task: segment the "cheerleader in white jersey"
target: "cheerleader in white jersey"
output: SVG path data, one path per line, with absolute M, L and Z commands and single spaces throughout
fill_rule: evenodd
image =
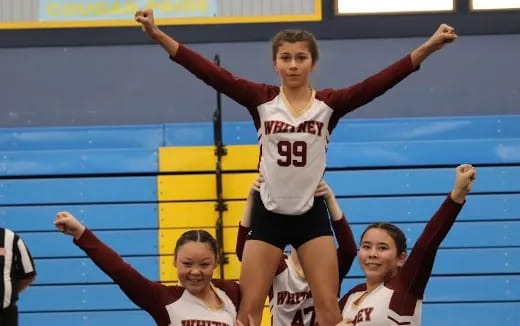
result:
M 351 289 L 340 301 L 343 319 L 341 325 L 386 326 L 402 325 L 415 326 L 420 326 L 423 294 L 431 273 L 436 253 L 440 244 L 452 226 L 462 206 L 476 176 L 476 169 L 470 165 L 466 164 L 457 167 L 454 188 L 428 223 L 413 248 L 408 258 L 406 251 L 406 239 L 402 231 L 395 226 L 387 223 L 376 223 L 369 225 L 362 235 L 358 257 L 360 265 L 366 277 L 366 282 Z
M 202 230 L 194 230 L 185 232 L 177 241 L 174 253 L 179 282 L 182 286 L 167 286 L 147 279 L 129 265 L 115 252 L 98 239 L 93 233 L 82 225 L 70 214 L 66 212 L 58 212 L 54 223 L 59 231 L 73 236 L 75 244 L 85 251 L 98 267 L 104 271 L 122 290 L 132 302 L 150 314 L 159 326 L 194 326 L 199 325 L 234 326 L 240 299 L 240 290 L 237 283 L 224 280 L 212 280 L 213 272 L 216 266 L 216 241 L 210 234 Z
M 310 87 L 309 77 L 318 59 L 317 42 L 312 34 L 304 31 L 282 31 L 273 38 L 273 67 L 282 79 L 282 86 L 260 84 L 239 78 L 187 48 L 164 33 L 154 24 L 153 10 L 136 11 L 135 19 L 142 24 L 143 30 L 166 50 L 172 59 L 183 66 L 203 81 L 247 108 L 253 118 L 259 140 L 261 153 L 259 168 L 266 181 L 260 191 L 260 199 L 254 207 L 249 238 L 245 246 L 240 279 L 242 298 L 238 319 L 246 324 L 246 315 L 251 313 L 256 323 L 260 323 L 263 306 L 285 246 L 290 244 L 297 249 L 307 279 L 312 290 L 318 323 L 322 326 L 333 326 L 342 319 L 337 303 L 338 274 L 336 254 L 325 205 L 322 198 L 314 200 L 314 192 L 325 172 L 325 156 L 330 134 L 342 116 L 385 92 L 418 68 L 421 62 L 432 53 L 456 38 L 453 28 L 442 24 L 429 40 L 406 56 L 375 75 L 358 84 L 339 90 L 328 89 L 316 91 Z M 316 265 L 313 261 L 318 255 L 321 263 Z M 257 268 L 258 261 L 262 261 L 262 269 Z
M 291 247 L 291 256 L 285 256 L 281 259 L 269 293 L 269 302 L 272 326 L 314 326 L 316 321 L 312 293 L 300 263 L 295 249 Z M 357 252 L 356 246 L 351 229 L 339 206 L 333 193 L 326 183 L 321 181 L 314 195 L 325 199 L 338 245 L 337 253 L 339 272 L 339 283 L 344 278 L 350 269 Z M 236 253 L 240 261 L 249 229 L 254 199 L 260 189 L 263 179 L 260 175 L 255 181 L 249 192 L 245 210 L 240 222 L 236 246 Z

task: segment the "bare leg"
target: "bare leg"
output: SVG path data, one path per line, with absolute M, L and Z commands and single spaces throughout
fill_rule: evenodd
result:
M 322 236 L 306 242 L 297 249 L 298 255 L 306 278 L 310 286 L 314 301 L 317 319 L 320 326 L 334 326 L 341 321 L 341 313 L 339 307 L 337 298 L 339 290 L 338 270 L 338 266 L 336 250 L 332 236 Z M 319 263 L 316 262 L 319 256 Z
M 264 304 L 275 275 L 278 266 L 282 257 L 282 249 L 262 241 L 256 240 L 248 240 L 245 244 L 240 276 L 241 302 L 237 319 L 246 326 L 248 326 L 248 313 L 252 316 L 255 324 L 250 326 L 260 325 L 261 321 Z

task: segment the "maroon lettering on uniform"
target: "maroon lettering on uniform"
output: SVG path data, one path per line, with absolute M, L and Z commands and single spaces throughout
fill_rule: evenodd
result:
M 264 121 L 264 131 L 266 135 L 281 133 L 306 133 L 315 135 L 322 136 L 322 132 L 324 124 L 323 122 L 310 120 L 302 122 L 298 126 L 294 126 L 288 123 L 282 121 L 274 120 Z
M 318 136 L 322 136 L 322 129 L 324 125 L 324 123 L 319 121 L 314 121 L 317 126 L 318 130 Z
M 304 301 L 309 298 L 312 298 L 312 294 L 311 291 L 303 292 L 299 292 L 291 293 L 287 291 L 280 291 L 277 295 L 277 299 L 276 304 L 279 305 L 285 305 L 283 304 L 291 305 L 298 304 Z
M 374 309 L 373 307 L 371 307 L 363 309 L 363 310 L 365 314 L 365 321 L 371 321 L 371 314 Z
M 199 320 L 191 319 L 189 320 L 182 320 L 181 323 L 182 326 L 231 326 L 228 324 L 223 322 L 211 320 Z
M 356 316 L 352 322 L 352 323 L 354 326 L 358 323 L 366 321 L 371 321 L 371 313 L 373 312 L 374 308 L 372 307 L 368 307 L 362 309 L 357 312 Z

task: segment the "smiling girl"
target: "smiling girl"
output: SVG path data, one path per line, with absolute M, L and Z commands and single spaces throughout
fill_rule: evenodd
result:
M 165 49 L 171 59 L 184 67 L 203 81 L 247 108 L 253 119 L 260 145 L 260 155 L 259 169 L 265 180 L 255 201 L 250 230 L 244 250 L 240 280 L 242 298 L 238 319 L 246 325 L 249 312 L 257 324 L 260 323 L 263 306 L 285 246 L 289 244 L 296 248 L 303 269 L 312 292 L 318 321 L 321 326 L 333 326 L 342 319 L 337 304 L 338 282 L 338 265 L 334 243 L 324 199 L 313 195 L 325 171 L 325 157 L 330 135 L 341 117 L 385 92 L 418 68 L 429 55 L 457 37 L 452 27 L 442 24 L 429 40 L 409 54 L 380 72 L 353 86 L 337 90 L 327 89 L 317 91 L 310 86 L 310 76 L 319 58 L 316 39 L 310 32 L 297 30 L 283 30 L 272 39 L 272 60 L 274 69 L 281 79 L 281 86 L 261 84 L 236 77 L 163 33 L 155 24 L 152 9 L 136 11 L 135 18 L 145 32 Z M 320 257 L 320 265 L 313 261 L 316 257 Z M 263 268 L 257 268 L 260 261 Z
M 420 326 L 423 294 L 430 276 L 437 251 L 442 241 L 449 231 L 462 207 L 476 177 L 476 169 L 468 163 L 457 167 L 454 187 L 441 206 L 429 221 L 407 258 L 406 238 L 403 232 L 396 226 L 386 223 L 375 223 L 368 226 L 362 235 L 358 256 L 360 266 L 365 275 L 366 282 L 351 289 L 340 301 L 340 307 L 342 311 L 343 321 L 340 325 L 386 326 L 393 325 L 399 325 Z
M 129 265 L 114 251 L 98 239 L 95 235 L 68 212 L 60 212 L 56 214 L 54 224 L 58 230 L 73 237 L 74 243 L 84 251 L 94 262 L 101 269 L 118 285 L 131 301 L 150 314 L 159 326 L 211 325 L 226 326 L 234 326 L 240 297 L 240 290 L 237 283 L 230 281 L 212 279 L 213 272 L 216 267 L 216 241 L 208 232 L 201 230 L 193 230 L 185 232 L 177 241 L 174 252 L 174 263 L 177 269 L 180 286 L 167 286 L 147 279 Z

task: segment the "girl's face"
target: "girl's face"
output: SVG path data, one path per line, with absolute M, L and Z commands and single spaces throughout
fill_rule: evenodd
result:
M 309 83 L 309 73 L 313 70 L 314 66 L 307 42 L 302 41 L 292 43 L 288 42 L 283 42 L 279 45 L 273 65 L 275 70 L 279 75 L 284 86 L 292 88 L 307 87 Z
M 404 263 L 406 257 L 406 253 L 398 254 L 396 245 L 394 239 L 385 230 L 377 228 L 370 228 L 364 235 L 362 239 L 359 251 L 359 260 L 360 266 L 365 274 L 368 283 L 376 284 L 381 283 L 397 274 Z
M 181 283 L 191 294 L 196 295 L 201 293 L 208 289 L 210 282 L 212 278 L 213 272 L 216 267 L 216 257 L 209 244 L 201 242 L 190 241 L 186 243 L 179 248 L 173 264 L 176 266 L 179 280 Z

